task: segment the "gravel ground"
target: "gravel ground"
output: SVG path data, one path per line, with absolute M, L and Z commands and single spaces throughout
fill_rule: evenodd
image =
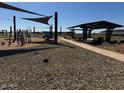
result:
M 85 49 L 82 49 L 71 44 L 69 44 L 64 42 L 60 42 L 62 43 L 58 45 L 48 44 L 42 44 L 41 46 L 33 47 L 29 49 L 21 50 L 7 50 L 9 51 L 0 50 L 0 89 L 6 89 L 4 90 L 10 89 L 14 90 L 16 89 L 23 90 L 21 89 L 40 90 L 44 89 L 46 90 L 53 89 L 57 90 L 58 89 L 66 90 L 67 89 L 86 90 L 97 89 L 101 90 L 102 89 L 124 89 L 124 63 L 92 52 Z

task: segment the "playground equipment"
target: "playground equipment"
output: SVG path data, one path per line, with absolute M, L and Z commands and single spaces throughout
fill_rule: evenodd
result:
M 12 26 L 10 26 L 9 40 L 8 45 L 9 47 L 11 45 L 12 33 Z
M 40 16 L 42 16 L 42 18 L 20 18 L 23 19 L 27 20 L 41 23 L 46 24 L 48 24 L 49 19 L 53 16 L 48 16 L 44 15 L 29 11 L 24 9 L 18 8 L 14 6 L 13 6 L 0 2 L 0 8 L 3 8 L 17 11 L 28 13 Z M 58 33 L 57 35 L 58 31 L 58 14 L 56 11 L 54 17 L 54 21 L 55 25 L 54 23 L 55 26 L 54 31 L 55 29 L 54 38 L 55 43 L 56 45 L 58 40 L 57 39 Z M 13 16 L 13 22 L 14 36 L 13 42 L 15 42 L 16 38 L 16 16 Z M 34 33 L 35 36 L 35 31 Z M 35 30 L 35 28 L 33 29 Z
M 15 42 L 16 38 L 16 18 L 17 17 L 13 16 L 13 22 L 14 34 L 14 38 L 13 42 Z
M 7 34 L 7 30 L 1 30 L 1 36 L 4 37 L 2 36 L 7 36 L 8 32 Z

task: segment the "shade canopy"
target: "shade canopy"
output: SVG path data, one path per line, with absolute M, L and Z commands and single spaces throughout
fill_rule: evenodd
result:
M 96 29 L 113 29 L 119 27 L 123 27 L 123 26 L 118 24 L 106 21 L 98 21 L 96 22 L 87 23 L 83 24 L 77 25 L 70 27 L 66 28 L 69 29 L 73 29 L 77 27 L 83 28 Z
M 23 19 L 36 22 L 45 24 L 49 25 L 48 24 L 49 19 L 53 16 L 48 16 L 50 17 L 38 18 L 21 18 Z
M 33 14 L 41 16 L 46 16 L 41 14 L 40 14 L 26 10 L 19 8 L 18 8 L 14 6 L 13 6 L 0 2 L 0 8 L 3 8 L 13 10 L 23 12 Z

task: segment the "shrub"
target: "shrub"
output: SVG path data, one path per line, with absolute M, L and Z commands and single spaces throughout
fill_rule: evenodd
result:
M 118 43 L 124 43 L 124 40 L 122 40 Z
M 113 44 L 117 44 L 117 42 L 118 41 L 114 40 L 109 43 Z
M 105 40 L 101 37 L 98 38 L 93 40 L 92 43 L 92 44 L 97 45 L 101 45 L 104 41 Z

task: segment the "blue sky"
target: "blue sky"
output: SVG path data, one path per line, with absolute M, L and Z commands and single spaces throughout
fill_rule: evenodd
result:
M 28 10 L 38 13 L 50 16 L 55 14 L 53 13 L 57 11 L 59 15 L 59 26 L 62 26 L 64 31 L 65 31 L 67 27 L 83 23 L 93 22 L 96 21 L 105 20 L 117 23 L 124 25 L 124 3 L 108 3 L 110 2 L 104 3 L 100 3 L 92 2 L 94 3 L 84 2 L 77 2 L 79 3 L 73 2 L 74 3 L 68 2 L 70 3 L 64 2 L 60 3 L 52 2 L 32 2 L 27 2 L 22 3 L 20 2 L 16 3 L 12 2 L 5 2 L 8 4 L 12 5 Z M 24 29 L 28 27 L 31 27 L 36 26 L 37 30 L 48 30 L 44 28 L 46 28 L 49 26 L 42 24 L 33 22 L 20 19 L 18 18 L 29 17 L 41 17 L 39 16 L 38 16 L 21 12 L 13 11 L 14 10 L 9 10 L 1 8 L 0 9 L 0 14 L 1 12 L 0 19 L 0 29 L 9 29 L 9 26 L 13 25 L 13 22 L 9 20 L 5 20 L 2 18 L 12 19 L 13 15 L 17 16 L 17 28 L 21 28 Z M 51 18 L 49 22 L 49 24 L 54 24 L 54 18 Z

